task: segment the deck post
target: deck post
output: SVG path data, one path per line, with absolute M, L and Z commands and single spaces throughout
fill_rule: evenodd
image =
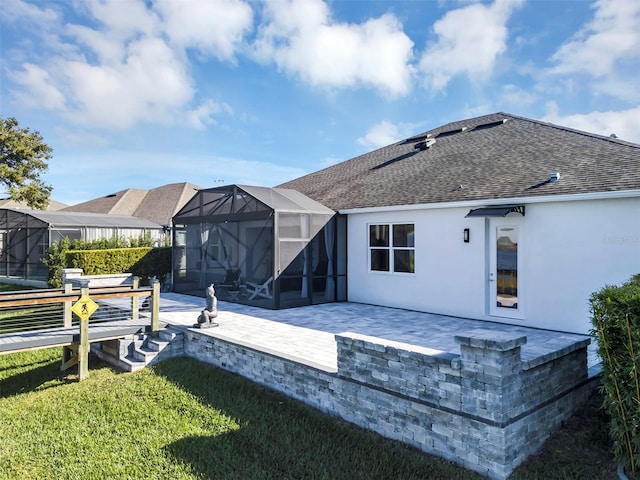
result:
M 79 381 L 85 380 L 89 376 L 88 361 L 88 356 L 90 347 L 89 340 L 89 319 L 87 318 L 86 320 L 80 319 L 80 336 L 78 348 L 79 377 Z M 89 286 L 88 281 L 83 284 L 81 291 L 81 296 L 89 295 Z
M 68 300 L 64 302 L 63 313 L 63 324 L 66 329 L 72 326 L 72 309 L 71 311 L 73 300 Z M 64 283 L 64 294 L 72 293 L 73 287 L 71 283 Z
M 151 328 L 153 336 L 157 335 L 159 328 L 159 314 L 160 292 L 160 283 L 158 279 L 154 279 L 152 285 L 151 313 Z
M 131 297 L 131 316 L 132 320 L 139 320 L 139 297 L 135 295 Z M 139 287 L 139 283 L 140 279 L 135 275 L 132 280 L 132 289 L 136 291 Z
M 77 351 L 76 351 L 70 347 L 65 346 L 63 349 L 63 354 L 60 368 L 62 372 L 77 362 Z M 72 327 L 72 300 L 66 300 L 63 305 L 63 325 L 66 329 Z M 71 283 L 64 283 L 64 293 L 72 293 L 72 289 L 73 287 Z

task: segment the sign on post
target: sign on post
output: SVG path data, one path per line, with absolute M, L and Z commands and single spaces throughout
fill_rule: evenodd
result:
M 72 305 L 72 311 L 82 320 L 88 320 L 91 315 L 99 308 L 98 304 L 91 299 L 88 295 L 82 295 L 78 301 Z
M 81 296 L 78 301 L 72 305 L 72 311 L 81 319 L 80 326 L 80 339 L 78 347 L 79 379 L 81 381 L 87 378 L 89 374 L 88 367 L 89 341 L 89 324 L 88 319 L 98 308 L 98 304 L 91 299 L 88 295 L 88 288 L 83 287 Z

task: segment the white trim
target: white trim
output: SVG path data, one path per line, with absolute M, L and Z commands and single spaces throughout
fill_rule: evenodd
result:
M 375 213 L 414 210 L 441 209 L 448 208 L 462 208 L 479 207 L 493 205 L 505 205 L 522 203 L 527 204 L 579 201 L 608 199 L 631 198 L 640 197 L 640 189 L 629 190 L 606 192 L 599 192 L 580 194 L 551 195 L 535 197 L 518 197 L 499 199 L 489 199 L 434 203 L 371 207 L 348 209 L 340 209 L 337 213 L 344 214 Z

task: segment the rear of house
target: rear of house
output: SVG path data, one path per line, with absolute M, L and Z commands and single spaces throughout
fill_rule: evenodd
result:
M 590 328 L 588 296 L 605 284 L 620 283 L 640 271 L 640 146 L 615 139 L 594 135 L 507 114 L 499 113 L 449 124 L 284 184 L 282 188 L 294 189 L 347 216 L 348 299 L 352 301 L 585 334 Z

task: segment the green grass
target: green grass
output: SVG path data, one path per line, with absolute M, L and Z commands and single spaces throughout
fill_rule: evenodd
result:
M 446 462 L 340 421 L 241 378 L 190 359 L 173 359 L 133 374 L 119 374 L 92 357 L 89 380 L 77 382 L 74 375 L 61 375 L 58 370 L 61 353 L 58 348 L 0 356 L 0 479 L 149 478 L 176 479 L 208 478 L 213 479 L 472 479 L 481 477 Z M 593 470 L 593 457 L 588 460 L 586 470 L 580 466 L 591 453 L 602 462 L 608 453 L 586 449 L 579 457 L 565 451 L 570 446 L 564 438 L 565 450 L 555 457 L 546 453 L 531 460 L 513 476 L 518 479 L 612 478 L 610 469 Z M 588 440 L 574 431 L 572 438 Z
M 16 291 L 25 290 L 31 290 L 35 288 L 36 287 L 32 287 L 20 285 L 8 284 L 0 283 L 0 292 Z

